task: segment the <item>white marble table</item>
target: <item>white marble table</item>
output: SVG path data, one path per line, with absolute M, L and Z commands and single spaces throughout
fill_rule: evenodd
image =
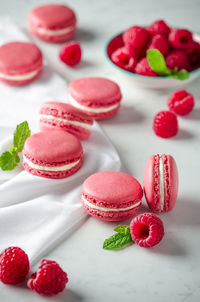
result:
M 180 130 L 178 136 L 173 139 L 165 140 L 156 137 L 152 131 L 152 120 L 155 113 L 166 108 L 167 97 L 171 91 L 159 91 L 141 90 L 123 81 L 108 64 L 104 57 L 104 46 L 107 39 L 114 34 L 133 24 L 147 24 L 158 18 L 164 18 L 170 23 L 176 26 L 187 27 L 194 31 L 200 31 L 199 24 L 199 18 L 200 4 L 199 0 L 174 0 L 160 1 L 156 0 L 134 1 L 129 0 L 123 1 L 106 0 L 98 1 L 70 0 L 66 2 L 71 5 L 77 12 L 79 21 L 79 28 L 75 38 L 81 42 L 84 54 L 82 64 L 75 69 L 66 68 L 58 59 L 57 55 L 60 45 L 52 45 L 37 40 L 51 66 L 59 72 L 68 82 L 78 77 L 99 75 L 106 76 L 115 80 L 120 84 L 123 94 L 123 105 L 117 116 L 109 120 L 99 122 L 116 147 L 123 163 L 123 168 L 142 182 L 145 163 L 149 155 L 156 153 L 165 153 L 172 154 L 177 161 L 180 174 L 180 188 L 178 200 L 175 208 L 172 212 L 160 215 L 165 225 L 166 234 L 160 245 L 151 249 L 143 249 L 136 246 L 132 246 L 120 251 L 103 251 L 102 246 L 103 240 L 112 234 L 115 223 L 108 223 L 89 218 L 85 224 L 46 256 L 50 259 L 55 259 L 65 268 L 69 276 L 68 290 L 54 298 L 45 298 L 31 292 L 24 287 L 11 287 L 0 285 L 0 300 L 4 302 L 18 301 L 22 302 L 57 301 L 80 302 L 121 301 L 130 302 L 134 301 L 165 302 L 171 301 L 178 302 L 200 302 L 200 258 L 199 254 L 200 208 L 199 170 L 200 166 L 199 156 L 200 152 L 200 96 L 199 79 L 186 88 L 193 93 L 196 99 L 196 108 L 188 117 L 179 119 Z M 0 16 L 9 15 L 21 25 L 26 26 L 28 12 L 32 7 L 47 1 L 29 0 L 7 0 L 0 3 Z M 143 212 L 147 209 L 144 200 Z

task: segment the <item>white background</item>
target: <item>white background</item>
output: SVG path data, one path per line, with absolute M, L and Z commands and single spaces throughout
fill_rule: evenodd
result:
M 170 300 L 177 302 L 196 302 L 200 300 L 200 263 L 199 250 L 200 200 L 199 179 L 200 129 L 199 125 L 200 115 L 199 97 L 200 93 L 199 79 L 192 83 L 186 88 L 195 95 L 196 103 L 195 110 L 187 117 L 179 119 L 180 131 L 176 138 L 166 140 L 156 137 L 152 130 L 152 122 L 155 112 L 166 109 L 167 97 L 173 90 L 155 91 L 139 89 L 124 81 L 106 61 L 104 57 L 104 45 L 109 38 L 132 24 L 148 24 L 158 18 L 165 18 L 171 25 L 188 28 L 200 33 L 199 22 L 200 0 L 138 1 L 115 1 L 108 0 L 96 1 L 86 0 L 78 1 L 74 0 L 65 2 L 74 8 L 78 16 L 78 31 L 75 38 L 80 41 L 83 48 L 83 60 L 79 67 L 72 69 L 66 67 L 59 61 L 57 56 L 60 45 L 52 45 L 35 39 L 52 67 L 65 78 L 67 83 L 76 78 L 84 76 L 106 76 L 119 82 L 123 95 L 122 107 L 117 115 L 111 119 L 99 122 L 106 132 L 119 152 L 124 168 L 141 182 L 147 158 L 153 153 L 164 153 L 173 155 L 177 162 L 180 176 L 180 188 L 177 203 L 173 211 L 160 215 L 164 222 L 166 234 L 160 245 L 150 249 L 145 249 L 134 245 L 123 250 L 117 251 L 103 251 L 102 246 L 103 240 L 111 235 L 116 223 L 101 222 L 90 217 L 80 228 L 49 254 L 48 258 L 58 261 L 68 273 L 69 277 L 68 289 L 56 297 L 50 298 L 41 297 L 31 292 L 23 286 L 19 287 L 0 286 L 0 301 L 66 301 L 70 302 L 133 301 L 166 302 Z M 46 1 L 22 0 L 0 0 L 0 16 L 9 15 L 22 26 L 27 27 L 27 15 L 31 8 Z M 2 132 L 0 138 L 4 138 L 8 133 Z M 141 211 L 147 211 L 144 198 L 144 205 Z

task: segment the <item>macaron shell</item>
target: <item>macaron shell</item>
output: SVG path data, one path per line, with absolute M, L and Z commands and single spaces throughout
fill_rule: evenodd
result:
M 83 160 L 83 156 L 81 156 L 80 159 L 79 163 L 77 165 L 70 169 L 69 170 L 57 172 L 45 171 L 32 168 L 26 163 L 24 161 L 23 165 L 25 169 L 26 170 L 31 174 L 37 176 L 47 178 L 55 179 L 59 179 L 68 177 L 73 174 L 79 170 L 82 164 Z
M 119 86 L 114 82 L 108 79 L 99 77 L 90 77 L 88 78 L 84 78 L 72 81 L 69 85 L 68 89 L 68 93 L 79 103 L 85 106 L 95 108 L 111 106 L 120 102 L 121 98 L 121 92 Z
M 68 123 L 65 123 L 61 121 L 54 121 L 43 118 L 40 118 L 40 130 L 43 131 L 51 131 L 58 130 L 65 131 L 77 137 L 82 140 L 87 140 L 89 137 L 91 133 L 90 130 L 85 129 L 81 127 L 74 126 Z
M 95 205 L 106 207 L 121 208 L 128 205 L 129 201 L 132 204 L 136 203 L 142 199 L 143 193 L 142 188 L 138 181 L 132 176 L 128 174 L 122 172 L 109 171 L 99 172 L 92 175 L 85 180 L 83 184 L 82 191 L 84 195 L 88 196 L 91 200 L 95 199 Z
M 0 47 L 0 72 L 9 75 L 22 75 L 38 69 L 42 69 L 42 54 L 38 47 L 32 43 L 22 42 L 10 42 L 5 44 Z
M 47 4 L 49 5 L 45 5 L 39 6 L 33 9 L 30 13 L 29 17 L 32 22 L 39 27 L 53 30 L 57 30 L 65 27 L 75 22 L 76 21 L 76 17 L 74 12 L 72 9 L 65 5 L 59 4 Z
M 162 158 L 164 166 L 164 178 L 165 196 L 164 211 L 166 212 L 172 210 L 176 202 L 178 193 L 178 181 L 179 183 L 178 176 L 178 171 L 176 163 L 173 157 L 169 155 L 165 156 L 166 155 L 162 155 Z
M 9 80 L 0 78 L 0 81 L 5 82 L 3 83 L 8 84 L 14 86 L 22 86 L 28 84 L 38 78 L 42 72 L 42 67 L 34 76 L 29 79 L 23 80 Z
M 27 139 L 24 146 L 23 154 L 29 159 L 33 162 L 40 165 L 51 166 L 63 165 L 64 163 L 68 163 L 77 161 L 82 156 L 83 150 L 80 141 L 74 136 L 68 133 L 63 131 L 59 131 L 55 130 L 56 131 L 45 131 L 34 134 Z
M 80 122 L 84 122 L 91 125 L 93 124 L 93 119 L 82 111 L 69 104 L 65 103 L 57 102 L 45 102 L 42 106 L 40 110 L 40 114 L 45 114 L 54 116 L 62 118 L 76 121 Z
M 109 118 L 113 116 L 118 112 L 120 108 L 120 103 L 116 108 L 110 111 L 101 113 L 97 113 L 97 114 L 89 112 L 90 111 L 83 111 L 92 117 L 93 119 L 98 120 L 105 119 Z
M 149 157 L 147 162 L 146 165 L 144 174 L 143 185 L 145 197 L 149 207 L 153 212 L 159 212 L 161 211 L 160 200 L 160 188 L 159 169 L 159 155 L 153 155 Z
M 126 211 L 114 212 L 106 212 L 94 209 L 89 207 L 82 201 L 82 205 L 83 207 L 87 213 L 95 218 L 102 220 L 109 221 L 122 221 L 130 218 L 135 215 L 138 211 L 141 205 L 141 204 L 131 210 Z

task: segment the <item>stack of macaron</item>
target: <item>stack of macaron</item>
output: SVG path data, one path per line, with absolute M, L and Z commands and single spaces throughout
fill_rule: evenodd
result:
M 69 176 L 76 172 L 81 167 L 83 160 L 83 149 L 80 140 L 85 140 L 89 138 L 91 131 L 91 127 L 93 124 L 93 119 L 102 119 L 110 117 L 116 114 L 120 107 L 121 93 L 119 86 L 114 82 L 105 78 L 100 78 L 84 78 L 77 80 L 71 82 L 69 86 L 68 99 L 71 103 L 53 102 L 46 102 L 42 104 L 39 114 L 39 120 L 40 132 L 32 135 L 26 140 L 23 152 L 23 164 L 25 169 L 30 173 L 34 175 L 49 178 L 64 178 Z

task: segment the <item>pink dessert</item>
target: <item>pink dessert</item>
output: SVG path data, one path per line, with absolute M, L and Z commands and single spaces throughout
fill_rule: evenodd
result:
M 0 80 L 8 84 L 13 85 L 24 85 L 32 81 L 38 77 L 41 72 L 43 67 L 42 54 L 38 47 L 32 43 L 24 42 L 8 42 L 10 43 L 3 44 L 0 48 Z
M 87 139 L 90 135 L 90 129 L 93 123 L 93 119 L 85 113 L 69 104 L 58 102 L 47 102 L 42 105 L 40 112 L 40 130 L 49 130 L 53 129 L 62 130 L 66 131 L 76 136 L 81 139 Z
M 85 112 L 93 118 L 96 119 L 101 119 L 108 118 L 116 114 L 120 107 L 121 96 L 121 92 L 119 86 L 114 82 L 106 78 L 96 77 L 90 77 L 86 78 L 82 78 L 77 80 L 72 81 L 69 85 L 68 90 L 68 99 L 71 104 L 81 110 Z
M 45 5 L 39 6 L 32 10 L 29 15 L 29 27 L 32 33 L 41 39 L 50 42 L 62 42 L 67 40 L 71 38 L 74 34 L 76 30 L 76 17 L 74 11 L 66 5 L 56 4 L 49 4 Z
M 83 150 L 80 141 L 74 136 L 66 132 L 62 131 L 54 130 L 56 131 L 44 131 L 34 134 L 27 139 L 24 146 L 23 155 L 23 164 L 25 169 L 30 173 L 34 175 L 49 178 L 54 178 L 56 179 L 68 177 L 77 171 L 81 167 L 83 159 Z
M 136 179 L 130 175 L 122 172 L 110 171 L 105 171 L 96 173 L 90 176 L 84 181 L 82 189 L 82 196 L 81 198 L 83 207 L 88 213 L 96 218 L 103 220 L 112 221 L 119 221 L 127 219 L 133 216 L 137 212 L 140 207 L 143 194 L 142 187 Z
M 149 157 L 146 166 L 145 170 L 143 183 L 145 196 L 149 207 L 153 212 L 163 212 L 161 211 L 167 212 L 173 209 L 174 206 L 177 199 L 178 189 L 178 172 L 175 160 L 172 156 L 163 154 L 161 155 L 157 154 Z

